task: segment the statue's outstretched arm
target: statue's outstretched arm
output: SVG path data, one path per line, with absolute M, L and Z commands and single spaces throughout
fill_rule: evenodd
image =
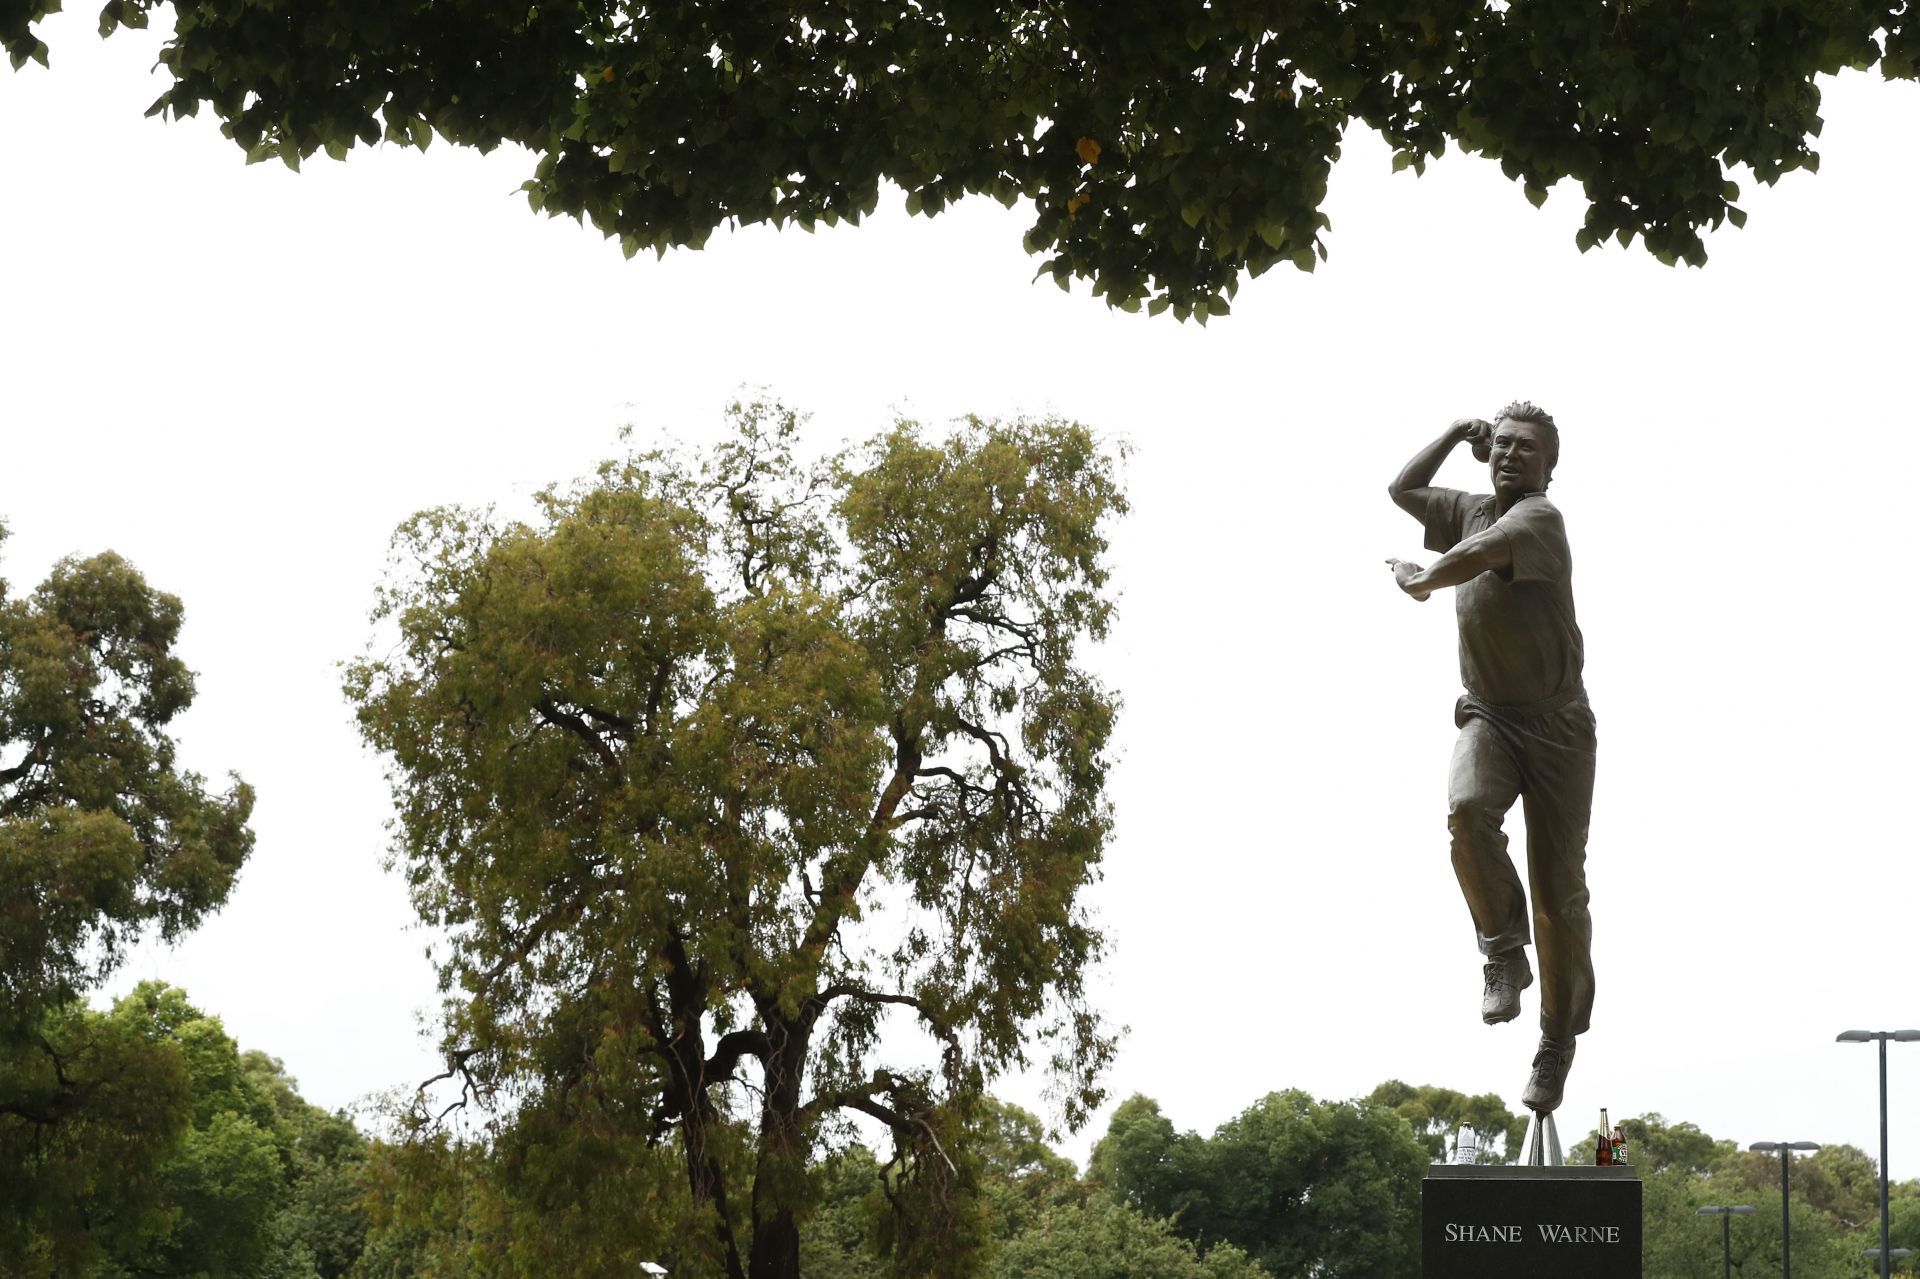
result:
M 1396 581 L 1406 593 L 1419 600 L 1425 600 L 1434 590 L 1458 586 L 1488 571 L 1504 572 L 1513 566 L 1512 546 L 1506 533 L 1495 525 L 1462 540 L 1427 568 L 1406 561 L 1390 560 Z

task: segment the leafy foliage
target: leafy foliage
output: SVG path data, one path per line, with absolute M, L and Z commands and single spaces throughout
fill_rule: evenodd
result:
M 1376 1088 L 1367 1098 L 1368 1104 L 1389 1107 L 1405 1119 L 1427 1150 L 1430 1159 L 1437 1162 L 1448 1157 L 1447 1142 L 1464 1125 L 1471 1125 L 1479 1136 L 1476 1163 L 1503 1163 L 1523 1148 L 1527 1120 L 1508 1111 L 1498 1094 L 1466 1095 L 1450 1089 L 1431 1086 L 1411 1086 L 1392 1079 Z
M 1106 631 L 1105 524 L 1125 508 L 1108 460 L 1085 429 L 1062 421 L 970 422 L 939 443 L 906 422 L 862 449 L 816 466 L 795 460 L 796 416 L 774 405 L 735 406 L 735 436 L 699 464 L 657 452 L 606 465 L 591 484 L 541 494 L 537 524 L 502 524 L 479 512 L 431 511 L 404 525 L 395 545 L 406 566 L 383 592 L 378 614 L 398 628 L 396 656 L 357 663 L 347 680 L 366 738 L 390 757 L 403 861 L 422 917 L 445 929 L 449 1072 L 506 1116 L 489 1149 L 534 1205 L 596 1195 L 593 1178 L 617 1173 L 649 1183 L 657 1220 L 677 1212 L 634 1146 L 675 1155 L 701 1229 L 678 1242 L 691 1273 L 792 1275 L 815 1144 L 849 1111 L 880 1120 L 895 1136 L 887 1190 L 896 1206 L 895 1252 L 956 1265 L 978 1233 L 972 1168 L 956 1152 L 987 1080 L 1046 1044 L 1072 1121 L 1092 1103 L 1112 1045 L 1081 996 L 1101 943 L 1075 902 L 1096 869 L 1110 820 L 1103 792 L 1115 702 L 1076 662 L 1080 644 Z M 878 1059 L 883 1029 L 925 1029 L 939 1066 Z M 568 1142 L 584 1162 L 546 1161 L 552 1141 Z M 649 1214 L 628 1212 L 607 1228 L 638 1230 Z
M 1120 1200 L 1150 1216 L 1170 1218 L 1178 1232 L 1204 1249 L 1231 1243 L 1275 1276 L 1317 1275 L 1332 1279 L 1409 1279 L 1419 1271 L 1419 1187 L 1429 1156 L 1403 1118 L 1388 1106 L 1367 1102 L 1320 1102 L 1296 1090 L 1269 1094 L 1207 1138 L 1191 1133 L 1177 1135 L 1150 1100 L 1137 1097 L 1121 1105 L 1089 1168 Z
M 127 944 L 149 929 L 170 940 L 189 930 L 223 902 L 251 846 L 251 790 L 236 779 L 226 796 L 211 794 L 198 774 L 178 770 L 168 725 L 193 699 L 193 676 L 173 651 L 183 617 L 179 599 L 152 589 L 126 561 L 110 552 L 59 563 L 41 586 L 27 597 L 10 597 L 0 581 L 0 904 L 0 1044 L 26 1034 L 44 1014 L 71 1002 L 117 966 Z
M 1218 1245 L 1202 1255 L 1165 1220 L 1151 1218 L 1122 1203 L 1096 1196 L 1088 1201 L 1053 1208 L 998 1252 L 990 1273 L 994 1279 L 1136 1279 L 1141 1275 L 1160 1279 L 1267 1279 L 1268 1273 L 1231 1244 Z
M 1717 1140 L 1694 1125 L 1652 1114 L 1619 1121 L 1643 1185 L 1644 1254 L 1646 1279 L 1715 1279 L 1726 1265 L 1720 1221 L 1696 1215 L 1696 1208 L 1711 1205 L 1750 1205 L 1756 1212 L 1733 1219 L 1724 1244 L 1736 1273 L 1771 1274 L 1781 1271 L 1781 1168 L 1778 1155 L 1743 1151 L 1730 1140 Z M 1877 1244 L 1878 1171 L 1870 1159 L 1854 1147 L 1837 1145 L 1794 1159 L 1791 1180 L 1792 1263 L 1795 1273 L 1813 1276 L 1858 1274 L 1861 1248 Z M 1590 1162 L 1598 1132 L 1590 1132 L 1569 1150 L 1569 1162 Z
M 259 1053 L 241 1054 L 218 1020 L 201 1013 L 178 989 L 151 982 L 139 985 L 104 1014 L 71 1004 L 43 1017 L 38 1050 L 3 1078 L 12 1105 L 29 1111 L 50 1095 L 72 1109 L 62 1122 L 35 1127 L 0 1121 L 0 1188 L 11 1211 L 0 1222 L 0 1275 L 25 1277 L 247 1276 L 251 1279 L 343 1279 L 359 1257 L 367 1223 L 359 1205 L 364 1141 L 346 1118 L 325 1114 L 303 1101 L 276 1061 Z
M 0 1273 L 11 1279 L 44 1279 L 85 1273 L 105 1257 L 134 1251 L 166 1226 L 166 1195 L 162 1170 L 193 1121 L 192 1087 L 184 1054 L 141 1008 L 124 1004 L 108 1015 L 72 1003 L 43 1013 L 30 1033 L 0 1043 Z
M 161 1182 L 161 1160 L 189 1128 L 183 1107 L 191 1075 L 168 1029 L 123 1008 L 108 1016 L 87 1011 L 81 996 L 115 969 L 132 941 L 148 933 L 177 938 L 223 902 L 251 846 L 251 791 L 236 779 L 225 795 L 210 794 L 200 776 L 178 769 L 168 727 L 193 697 L 193 677 L 173 651 L 183 614 L 178 598 L 154 590 L 118 555 L 62 560 L 35 591 L 16 597 L 0 581 L 0 1256 L 18 1256 L 22 1273 L 72 1273 L 102 1252 L 148 1237 L 169 1191 Z
M 933 215 L 967 193 L 1032 201 L 1026 245 L 1058 283 L 1085 278 L 1113 305 L 1205 318 L 1226 313 L 1243 271 L 1256 276 L 1283 261 L 1308 271 L 1326 254 L 1324 200 L 1345 129 L 1357 122 L 1378 132 L 1416 172 L 1451 144 L 1498 162 L 1536 206 L 1562 178 L 1577 182 L 1588 206 L 1578 247 L 1639 236 L 1660 261 L 1705 262 L 1701 229 L 1745 220 L 1729 170 L 1742 167 L 1763 183 L 1818 164 L 1819 74 L 1877 64 L 1888 77 L 1914 77 L 1920 26 L 1903 0 L 1697 0 L 1685 5 L 1608 0 L 1324 0 L 1284 6 L 1233 0 L 1114 7 L 1089 0 L 868 0 L 724 6 L 606 1 L 505 6 L 428 0 L 231 4 L 215 0 L 108 0 L 103 33 L 171 9 L 174 30 L 159 60 L 174 79 L 152 109 L 181 117 L 208 107 L 251 159 L 301 160 L 383 140 L 425 148 L 434 136 L 483 150 L 517 142 L 539 157 L 524 189 L 533 208 L 590 221 L 628 251 L 700 245 L 722 224 L 852 222 L 875 209 L 882 180 L 904 189 L 908 211 Z M 16 64 L 47 54 L 31 25 L 55 0 L 28 0 L 0 17 L 0 38 Z

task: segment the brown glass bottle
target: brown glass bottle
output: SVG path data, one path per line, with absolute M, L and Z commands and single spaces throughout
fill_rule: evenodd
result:
M 1620 1125 L 1614 1125 L 1611 1135 L 1612 1155 L 1611 1163 L 1618 1165 L 1625 1165 L 1629 1163 L 1627 1139 L 1623 1129 Z
M 1612 1137 L 1612 1126 L 1609 1121 L 1607 1110 L 1602 1108 L 1595 1151 L 1595 1164 L 1599 1166 L 1611 1166 L 1614 1162 L 1614 1151 Z

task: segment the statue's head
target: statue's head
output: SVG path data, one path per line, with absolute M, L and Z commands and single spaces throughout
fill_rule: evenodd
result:
M 1513 490 L 1513 495 L 1545 491 L 1550 481 L 1560 453 L 1557 427 L 1551 415 L 1529 401 L 1515 401 L 1501 410 L 1494 423 L 1489 460 L 1495 491 Z

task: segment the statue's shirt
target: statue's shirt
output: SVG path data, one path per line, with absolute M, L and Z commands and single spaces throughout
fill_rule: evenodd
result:
M 1494 497 L 1433 487 L 1424 519 L 1426 548 L 1443 554 L 1467 537 L 1497 524 L 1513 552 L 1509 573 L 1485 572 L 1456 589 L 1461 675 L 1468 692 L 1487 704 L 1527 712 L 1545 712 L 1583 694 L 1584 641 L 1576 621 L 1571 585 L 1571 558 L 1562 515 L 1542 493 L 1525 496 L 1496 521 Z

